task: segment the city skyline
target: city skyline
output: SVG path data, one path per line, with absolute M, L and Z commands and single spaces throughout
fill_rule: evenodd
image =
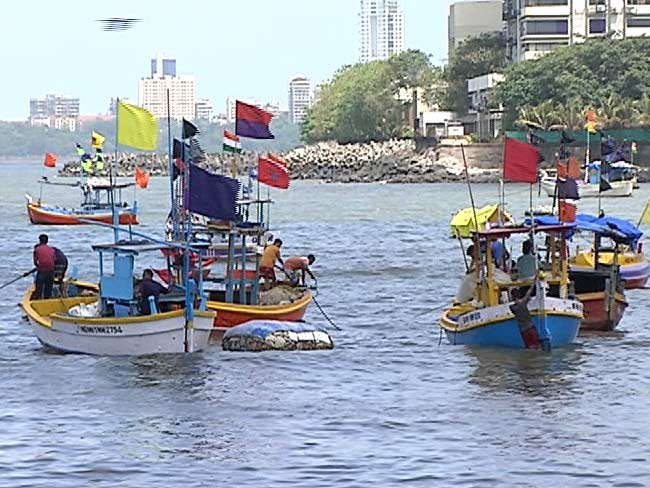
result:
M 2 50 L 0 62 L 16 76 L 4 78 L 3 102 L 0 106 L 0 120 L 27 120 L 29 113 L 29 100 L 52 93 L 81 99 L 81 114 L 105 113 L 108 101 L 115 95 L 137 100 L 139 79 L 148 76 L 150 60 L 160 51 L 177 60 L 178 71 L 197 76 L 196 99 L 211 99 L 218 111 L 225 98 L 254 96 L 260 100 L 286 100 L 288 79 L 301 71 L 317 84 L 329 78 L 343 65 L 357 63 L 359 54 L 359 1 L 333 0 L 326 5 L 318 3 L 305 5 L 297 0 L 284 0 L 281 7 L 258 0 L 251 0 L 245 5 L 226 4 L 217 9 L 213 1 L 197 0 L 186 16 L 179 15 L 178 4 L 170 0 L 134 2 L 119 0 L 89 10 L 82 0 L 71 0 L 64 5 L 27 1 L 12 6 L 8 12 L 6 25 L 0 33 L 0 40 L 6 45 L 15 45 L 16 39 L 21 39 L 21 51 Z M 437 65 L 446 57 L 446 27 L 448 10 L 451 0 L 403 0 L 406 48 L 420 49 L 431 55 Z M 126 16 L 143 20 L 125 32 L 103 32 L 96 19 L 116 16 Z

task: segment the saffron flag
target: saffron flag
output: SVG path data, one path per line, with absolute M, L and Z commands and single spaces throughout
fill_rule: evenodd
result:
M 279 163 L 270 159 L 259 158 L 258 163 L 258 181 L 269 186 L 280 189 L 288 189 L 290 184 L 290 179 L 288 171 L 286 167 Z
M 510 138 L 506 138 L 504 152 L 504 179 L 511 181 L 531 183 L 536 183 L 538 176 L 538 166 L 541 159 L 541 155 L 538 149 L 532 145 Z
M 227 130 L 224 130 L 223 139 L 223 152 L 226 152 L 238 154 L 242 152 L 242 148 L 241 144 L 240 139 L 236 134 L 234 134 Z
M 580 163 L 577 158 L 571 157 L 568 161 L 568 177 L 572 179 L 577 180 L 581 178 L 581 168 Z
M 135 172 L 135 181 L 138 186 L 143 189 L 147 188 L 149 181 L 149 176 L 146 171 L 136 167 Z
M 572 202 L 561 200 L 559 203 L 559 221 L 564 222 L 571 223 L 576 221 L 577 206 Z
M 269 126 L 274 115 L 255 106 L 238 101 L 236 101 L 236 119 L 235 132 L 237 135 L 256 139 L 274 139 L 274 135 L 271 132 Z
M 561 161 L 558 161 L 557 168 L 557 178 L 564 180 L 568 177 L 568 167 L 566 163 Z
M 56 167 L 57 158 L 54 154 L 47 152 L 46 154 L 45 152 L 44 162 L 44 166 L 54 168 L 52 167 Z
M 190 165 L 189 170 L 190 177 L 189 184 L 189 190 L 185 196 L 184 206 L 190 211 L 213 219 L 231 221 L 235 220 L 236 214 L 236 202 L 240 184 L 237 179 L 227 177 L 222 175 L 212 174 L 205 170 L 194 165 Z
M 118 122 L 117 123 L 117 139 L 118 143 L 138 149 L 151 151 L 156 149 L 158 136 L 158 123 L 156 118 L 149 112 L 143 108 L 135 106 L 119 101 L 117 111 Z
M 92 131 L 91 136 L 91 147 L 95 149 L 99 149 L 99 150 L 103 149 L 105 138 L 102 134 Z
M 589 109 L 586 114 L 586 120 L 585 129 L 590 133 L 594 134 L 598 132 L 598 120 L 597 116 L 595 112 Z

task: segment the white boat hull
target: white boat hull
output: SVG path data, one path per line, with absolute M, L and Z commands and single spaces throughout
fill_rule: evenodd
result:
M 187 327 L 183 310 L 150 316 L 122 318 L 86 318 L 55 314 L 50 316 L 51 326 L 42 324 L 28 316 L 31 325 L 39 341 L 48 347 L 63 352 L 107 356 L 144 355 L 152 354 L 194 352 L 205 349 L 208 345 L 215 314 L 210 312 L 195 312 L 195 316 L 191 327 Z
M 578 181 L 578 190 L 581 198 L 599 197 L 627 197 L 631 196 L 634 188 L 634 182 L 630 180 L 631 181 L 623 181 L 609 182 L 612 188 L 609 190 L 601 192 L 598 184 L 588 184 Z M 556 178 L 544 178 L 541 183 L 543 189 L 549 197 L 553 197 L 555 194 Z

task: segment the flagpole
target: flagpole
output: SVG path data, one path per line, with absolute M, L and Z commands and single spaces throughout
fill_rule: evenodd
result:
M 118 147 L 119 141 L 118 135 L 119 127 L 119 104 L 120 102 L 119 97 L 116 97 L 116 104 L 115 119 L 116 123 L 115 128 L 115 138 L 114 159 L 109 170 L 109 181 L 110 189 L 109 193 L 112 213 L 112 217 L 114 233 L 114 240 L 116 244 L 119 240 L 119 218 L 115 203 L 114 189 L 113 172 L 117 172 Z M 115 178 L 117 178 L 117 174 L 115 174 Z
M 177 211 L 175 207 L 174 187 L 173 172 L 174 174 L 173 150 L 171 134 L 171 122 L 170 99 L 170 91 L 168 87 L 166 92 L 167 108 L 168 140 L 168 155 L 169 161 L 168 167 L 170 187 L 170 202 L 171 204 L 170 213 L 172 221 L 172 225 L 174 226 L 177 218 Z M 172 238 L 176 238 L 175 234 Z
M 468 167 L 464 150 L 464 145 L 462 144 L 460 145 L 464 166 L 465 172 L 469 193 L 474 218 L 474 222 L 475 230 L 478 231 L 478 223 L 476 209 L 472 190 L 471 185 L 469 174 Z

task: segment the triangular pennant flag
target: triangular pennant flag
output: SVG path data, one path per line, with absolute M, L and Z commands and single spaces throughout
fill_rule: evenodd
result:
M 141 169 L 136 167 L 135 172 L 135 181 L 138 186 L 143 189 L 147 188 L 149 181 L 149 176 L 145 171 Z
M 184 118 L 183 117 L 182 124 L 182 139 L 187 139 L 193 137 L 200 132 L 198 128 L 192 123 Z

